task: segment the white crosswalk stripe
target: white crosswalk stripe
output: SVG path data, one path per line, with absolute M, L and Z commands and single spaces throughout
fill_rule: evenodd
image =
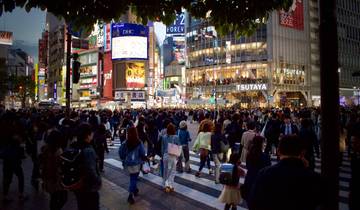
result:
M 220 203 L 217 198 L 220 194 L 223 187 L 221 184 L 215 184 L 215 179 L 214 175 L 209 175 L 209 170 L 206 163 L 199 178 L 192 173 L 176 173 L 175 186 L 175 192 L 204 204 L 205 205 L 219 209 L 224 209 L 224 204 Z M 339 205 L 341 210 L 348 210 L 348 206 L 347 201 L 349 194 L 348 190 L 349 186 L 350 172 L 349 160 L 346 156 L 343 161 L 340 174 L 339 175 L 341 179 L 339 183 L 341 189 L 339 192 L 340 197 L 341 197 Z M 141 178 L 154 184 L 162 187 L 162 179 L 159 175 L 158 169 L 150 163 L 152 169 L 152 173 L 141 175 Z M 191 151 L 190 152 L 190 168 L 194 171 L 198 171 L 200 162 L 199 155 Z M 123 170 L 122 162 L 117 159 L 109 158 L 104 161 L 113 167 Z M 118 149 L 120 145 L 120 141 L 113 141 L 114 145 L 108 147 L 111 149 Z M 320 160 L 317 158 L 315 171 L 320 172 Z M 244 205 L 240 204 L 237 209 L 245 210 Z M 276 157 L 272 157 L 272 163 L 274 164 L 277 162 Z M 239 183 L 244 184 L 244 179 L 242 176 Z M 214 168 L 215 164 L 211 160 L 211 167 Z M 156 156 L 156 160 L 158 163 L 160 158 Z

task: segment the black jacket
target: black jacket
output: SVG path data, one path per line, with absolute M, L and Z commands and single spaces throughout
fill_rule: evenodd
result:
M 259 173 L 251 190 L 248 204 L 250 210 L 314 210 L 324 201 L 323 197 L 325 193 L 322 190 L 324 189 L 324 185 L 321 179 L 320 175 L 305 167 L 302 161 L 296 158 L 288 158 L 282 160 L 277 164 L 263 169 Z

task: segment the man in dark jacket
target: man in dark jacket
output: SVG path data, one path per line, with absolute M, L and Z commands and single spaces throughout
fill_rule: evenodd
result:
M 315 210 L 324 201 L 323 197 L 325 193 L 322 191 L 323 187 L 322 181 L 320 175 L 309 169 L 303 155 L 303 148 L 299 137 L 295 136 L 285 136 L 280 140 L 279 145 L 278 152 L 280 156 L 280 162 L 277 164 L 263 169 L 259 173 L 251 190 L 248 204 L 250 210 Z
M 274 145 L 276 149 L 278 144 L 280 134 L 280 130 L 281 122 L 278 118 L 277 114 L 276 113 L 272 113 L 272 116 L 267 123 L 265 129 L 265 136 L 267 140 L 267 142 L 265 150 L 266 153 L 270 154 L 272 150 L 272 146 Z
M 280 129 L 280 136 L 287 135 L 298 135 L 299 132 L 297 126 L 291 122 L 291 118 L 290 115 L 285 115 L 284 122 L 281 126 Z
M 351 156 L 351 166 L 352 174 L 350 184 L 349 207 L 350 210 L 355 210 L 360 209 L 360 202 L 359 198 L 360 194 L 360 120 L 359 118 L 357 122 L 354 126 L 354 131 L 352 137 L 351 136 L 352 142 L 353 152 Z

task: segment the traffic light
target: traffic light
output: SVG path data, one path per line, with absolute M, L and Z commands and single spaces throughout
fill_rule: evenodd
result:
M 78 61 L 73 61 L 72 70 L 72 79 L 74 84 L 77 84 L 79 82 L 80 76 L 80 69 L 81 63 Z

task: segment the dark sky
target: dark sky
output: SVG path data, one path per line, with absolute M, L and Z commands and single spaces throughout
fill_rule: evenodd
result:
M 29 14 L 23 8 L 17 8 L 11 13 L 4 13 L 0 18 L 0 30 L 7 31 L 12 31 L 14 36 L 14 42 L 13 47 L 20 48 L 36 59 L 35 62 L 37 62 L 38 52 L 38 41 L 45 26 L 45 12 L 38 9 L 32 9 Z

